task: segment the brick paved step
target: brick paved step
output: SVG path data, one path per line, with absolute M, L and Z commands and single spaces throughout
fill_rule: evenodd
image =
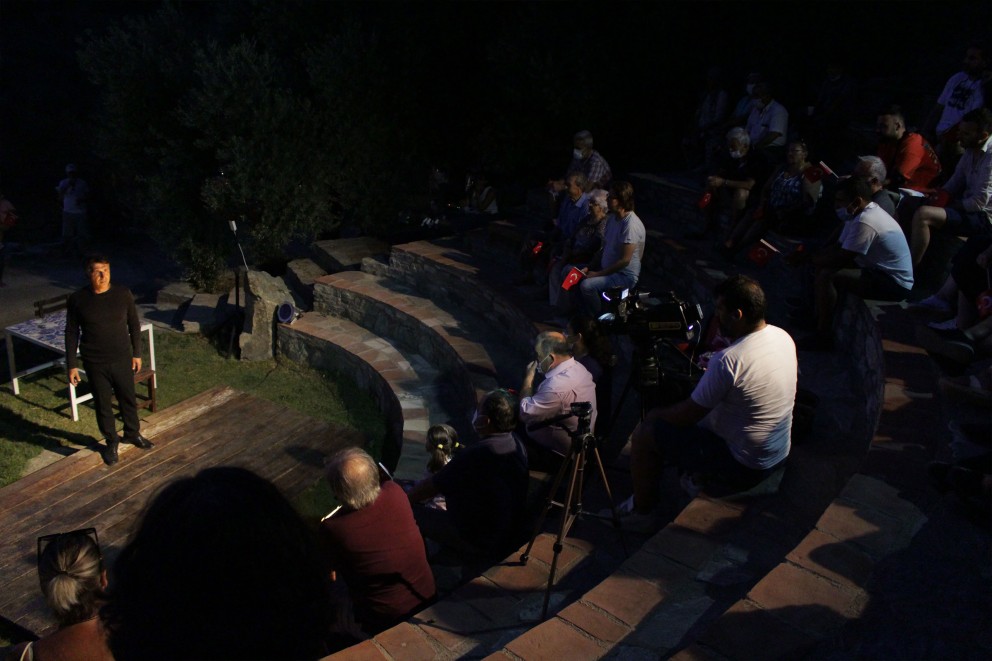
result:
M 459 397 L 458 405 L 464 415 L 474 407 L 479 395 L 497 386 L 497 371 L 486 347 L 476 339 L 478 335 L 466 330 L 465 323 L 427 298 L 416 294 L 386 278 L 358 271 L 348 271 L 321 277 L 315 283 L 315 311 L 348 319 L 380 336 L 390 338 L 400 345 L 417 351 L 455 384 Z
M 382 459 L 398 478 L 419 479 L 422 475 L 428 458 L 424 449 L 425 435 L 429 426 L 443 409 L 437 402 L 438 396 L 433 392 L 439 379 L 419 356 L 406 353 L 391 342 L 348 320 L 330 317 L 315 313 L 306 313 L 291 325 L 281 324 L 277 334 L 278 353 L 295 361 L 321 369 L 343 372 L 351 377 L 359 387 L 370 393 L 387 420 L 387 440 Z

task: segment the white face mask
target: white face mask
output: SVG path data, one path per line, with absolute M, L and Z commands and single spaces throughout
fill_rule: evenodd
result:
M 752 95 L 755 84 L 753 83 L 748 83 L 745 88 L 748 95 L 748 96 Z
M 573 149 L 573 157 L 577 159 L 579 159 L 583 158 L 583 151 L 580 149 Z
M 540 374 L 545 374 L 552 364 L 554 359 L 552 354 L 549 354 L 537 364 L 536 368 L 536 372 Z
M 738 159 L 742 158 L 744 154 L 742 151 L 736 150 L 730 150 L 729 155 L 734 159 Z
M 843 222 L 847 222 L 853 219 L 854 215 L 845 207 L 835 208 L 835 212 L 839 220 Z

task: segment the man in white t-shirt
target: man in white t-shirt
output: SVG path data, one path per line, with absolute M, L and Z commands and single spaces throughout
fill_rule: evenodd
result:
M 753 106 L 746 123 L 746 129 L 749 135 L 752 149 L 762 154 L 774 165 L 779 165 L 783 160 L 788 128 L 789 114 L 783 105 L 774 99 L 772 93 L 770 85 L 764 81 L 756 85 L 753 92 Z
M 987 70 L 988 60 L 984 45 L 976 42 L 968 45 L 962 65 L 963 69 L 949 78 L 930 114 L 922 132 L 938 148 L 938 152 L 946 167 L 954 164 L 944 160 L 950 158 L 949 150 L 957 151 L 957 127 L 964 115 L 972 110 L 982 107 L 984 103 L 983 85 L 987 83 Z
M 845 223 L 837 243 L 826 247 L 813 256 L 811 261 L 816 268 L 814 287 L 815 297 L 816 333 L 805 341 L 800 341 L 800 348 L 812 350 L 828 350 L 832 348 L 831 330 L 839 291 L 847 291 L 866 299 L 893 301 L 904 301 L 914 285 L 913 268 L 909 246 L 904 233 L 897 221 L 871 200 L 872 192 L 871 183 L 866 178 L 854 176 L 842 181 L 835 192 L 835 209 L 839 219 Z
M 599 270 L 588 267 L 582 269 L 584 277 L 579 286 L 584 313 L 597 318 L 602 310 L 602 293 L 613 288 L 631 288 L 638 282 L 646 239 L 646 229 L 635 212 L 634 192 L 630 182 L 618 181 L 611 186 L 608 198 L 611 216 L 607 217 L 604 231 L 603 248 Z
M 650 411 L 632 434 L 630 463 L 634 494 L 620 509 L 624 526 L 630 530 L 650 531 L 655 523 L 654 513 L 659 501 L 659 480 L 665 465 L 674 464 L 685 474 L 700 473 L 716 477 L 733 488 L 746 489 L 756 485 L 782 465 L 790 452 L 792 417 L 797 385 L 798 367 L 795 344 L 787 332 L 765 322 L 766 298 L 759 284 L 747 276 L 735 275 L 716 286 L 716 317 L 722 333 L 733 343 L 711 358 L 706 372 L 690 396 L 678 404 Z

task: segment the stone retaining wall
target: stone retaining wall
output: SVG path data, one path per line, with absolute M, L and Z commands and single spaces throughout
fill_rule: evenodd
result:
M 493 329 L 501 333 L 513 349 L 523 355 L 529 355 L 533 348 L 533 343 L 537 330 L 532 320 L 527 317 L 513 304 L 477 278 L 478 269 L 471 265 L 472 256 L 458 250 L 422 241 L 394 246 L 390 255 L 390 271 L 393 276 L 409 284 L 449 309 L 464 308 L 484 319 L 491 320 Z

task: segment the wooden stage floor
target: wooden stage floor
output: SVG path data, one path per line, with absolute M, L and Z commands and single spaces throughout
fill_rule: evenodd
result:
M 156 444 L 147 452 L 122 443 L 120 463 L 112 467 L 105 466 L 99 453 L 84 449 L 0 489 L 0 617 L 39 635 L 53 631 L 55 624 L 41 596 L 36 569 L 36 538 L 40 535 L 96 526 L 106 562 L 111 566 L 150 496 L 162 485 L 210 466 L 233 465 L 247 468 L 274 482 L 290 499 L 321 477 L 324 457 L 345 446 L 365 443 L 361 433 L 321 422 L 285 407 L 227 388 L 215 388 L 145 418 L 141 432 Z

